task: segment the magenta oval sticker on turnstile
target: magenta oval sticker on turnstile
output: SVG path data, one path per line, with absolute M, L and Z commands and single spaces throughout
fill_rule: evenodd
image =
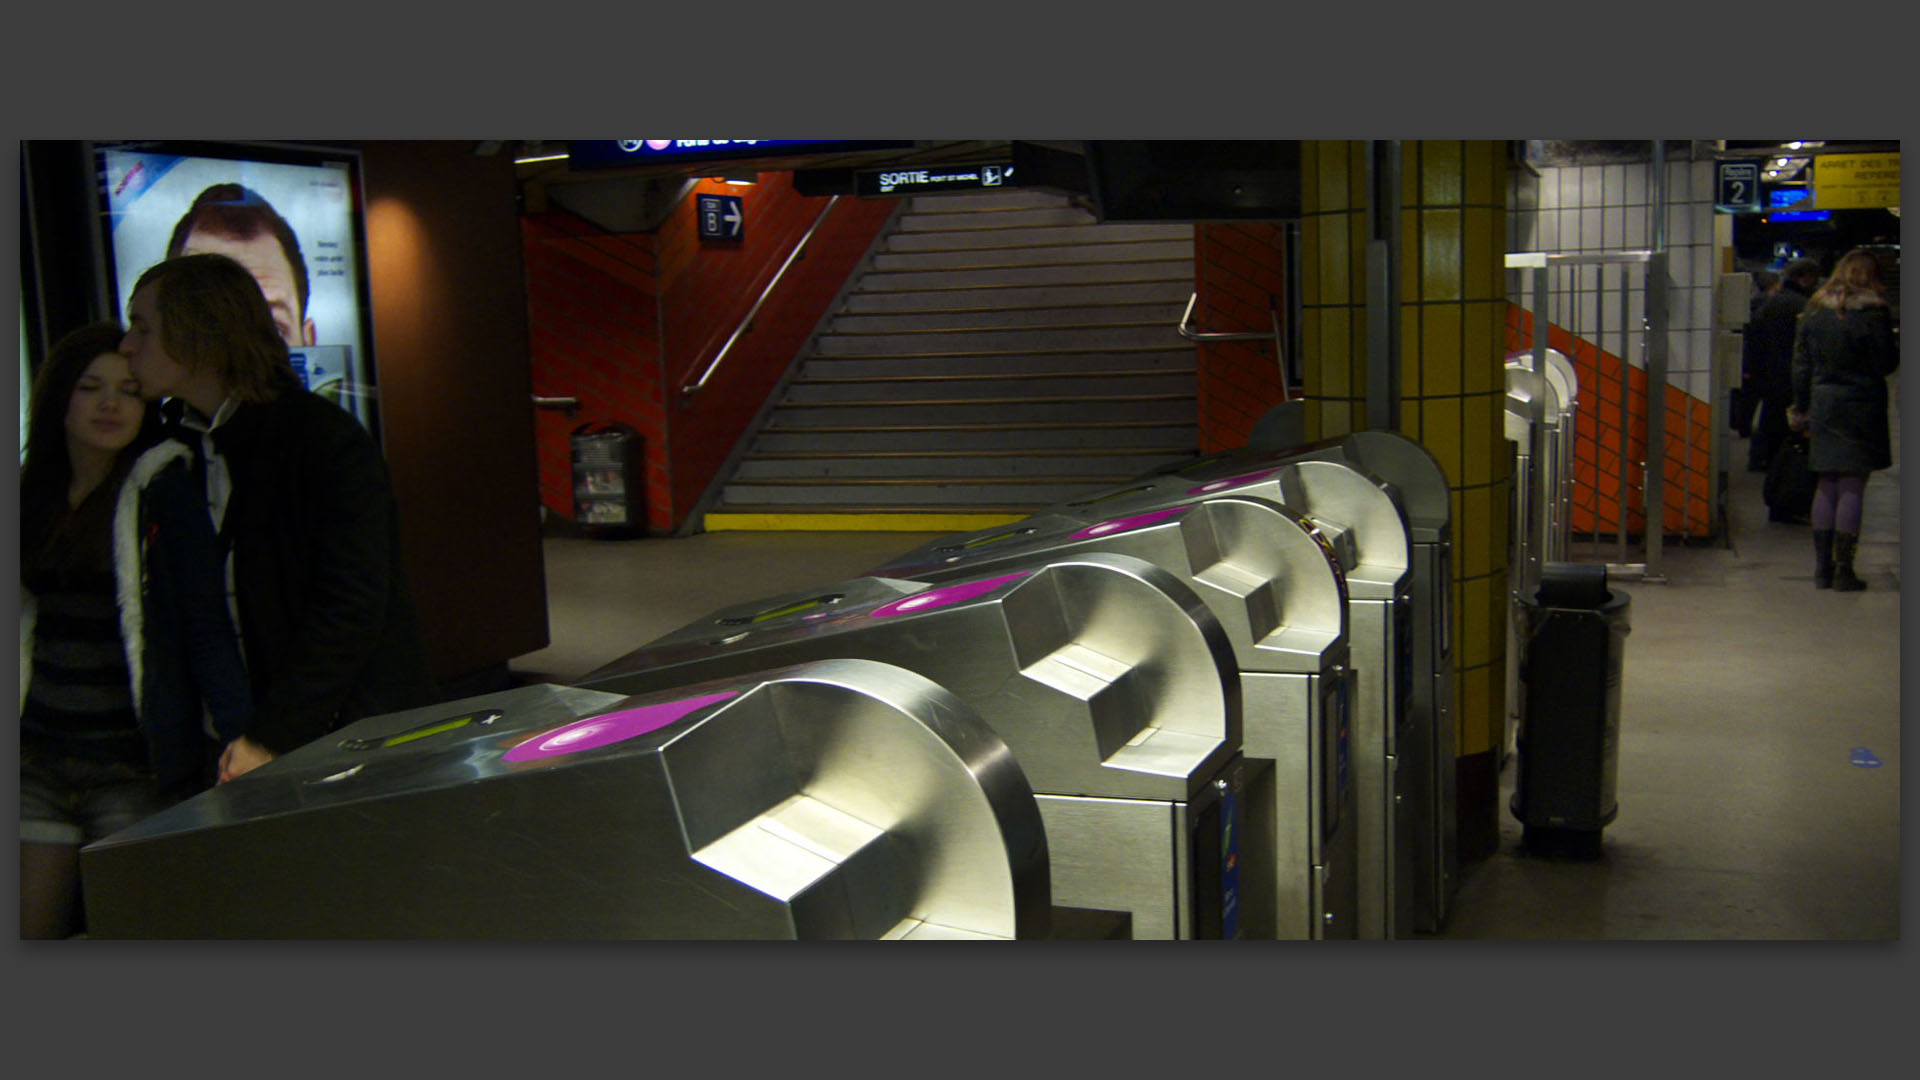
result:
M 1183 513 L 1192 507 L 1180 506 L 1110 520 L 1083 529 L 1071 535 L 1074 540 L 1109 536 L 1155 525 Z
M 1031 575 L 1032 571 L 1022 572 L 934 589 L 892 602 L 873 611 L 870 616 L 877 618 L 916 613 L 936 609 L 965 601 L 994 591 L 1009 583 Z
M 1210 482 L 1189 490 L 1188 495 L 1204 495 L 1251 484 L 1264 480 L 1278 473 L 1281 469 L 1270 469 L 1252 473 L 1243 474 Z
M 517 763 L 548 758 L 606 746 L 661 729 L 704 707 L 738 696 L 738 690 L 700 696 L 583 718 L 529 739 L 513 747 L 503 755 L 503 760 Z

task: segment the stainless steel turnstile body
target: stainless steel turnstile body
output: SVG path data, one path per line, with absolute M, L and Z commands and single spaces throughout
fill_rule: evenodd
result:
M 1404 761 L 1414 813 L 1414 929 L 1435 933 L 1442 927 L 1458 885 L 1457 737 L 1454 709 L 1453 495 L 1442 465 L 1422 445 L 1394 431 L 1366 431 L 1297 446 L 1250 445 L 1246 452 L 1251 460 L 1334 461 L 1347 464 L 1388 484 L 1400 502 L 1411 538 L 1413 683 L 1408 699 L 1411 716 L 1396 747 Z
M 972 707 L 1005 740 L 1037 795 L 1048 838 L 1053 905 L 1130 912 L 1135 938 L 1230 936 L 1243 913 L 1223 866 L 1258 853 L 1218 849 L 1239 840 L 1241 704 L 1231 645 L 1206 606 L 1171 574 L 1137 558 L 1095 553 L 1048 565 L 941 585 L 866 577 L 731 607 L 696 621 L 584 677 L 583 687 L 626 693 L 806 660 L 853 656 L 897 665 L 934 680 Z
M 1184 470 L 1153 475 L 1049 510 L 1092 523 L 1137 515 L 1227 494 L 1264 498 L 1293 510 L 1308 520 L 1339 557 L 1348 603 L 1348 648 L 1354 676 L 1350 746 L 1356 831 L 1356 936 L 1371 939 L 1392 937 L 1410 930 L 1413 924 L 1412 805 L 1407 797 L 1411 778 L 1402 773 L 1397 746 L 1410 711 L 1405 701 L 1412 684 L 1412 617 L 1409 531 L 1393 486 L 1348 464 L 1325 461 L 1250 463 L 1230 457 Z
M 1504 438 L 1514 446 L 1514 471 L 1510 508 L 1508 581 L 1510 599 L 1506 629 L 1506 752 L 1513 752 L 1522 718 L 1521 656 L 1525 631 L 1524 600 L 1538 588 L 1544 564 L 1567 561 L 1571 510 L 1570 484 L 1576 434 L 1578 378 L 1572 363 L 1560 351 L 1547 349 L 1544 368 L 1536 373 L 1531 354 L 1507 360 Z
M 1011 752 L 973 710 L 924 676 L 869 661 L 848 659 L 630 696 L 547 684 L 362 720 L 84 849 L 89 934 L 99 937 L 654 939 L 1016 938 L 1048 936 L 1048 859 L 1038 805 Z
M 1271 906 L 1273 926 L 1242 925 L 1247 937 L 1293 939 L 1352 938 L 1355 925 L 1355 838 L 1347 748 L 1348 682 L 1345 597 L 1340 563 L 1309 520 L 1269 500 L 1243 496 L 1223 496 L 1093 525 L 1064 515 L 1041 514 L 1013 524 L 942 537 L 870 571 L 875 576 L 937 583 L 1013 571 L 1090 551 L 1135 556 L 1170 572 L 1199 596 L 1226 630 L 1238 666 L 1243 708 L 1243 753 L 1256 772 L 1251 793 L 1242 800 L 1250 830 L 1262 831 L 1273 852 L 1273 878 L 1264 883 L 1240 876 L 1243 896 L 1265 886 L 1273 895 Z

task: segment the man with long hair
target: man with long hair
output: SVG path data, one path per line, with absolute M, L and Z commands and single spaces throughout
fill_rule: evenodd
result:
M 148 398 L 172 397 L 171 432 L 203 452 L 213 516 L 227 542 L 239 631 L 254 694 L 254 721 L 222 754 L 221 779 L 229 779 L 359 717 L 429 704 L 436 698 L 404 578 L 397 517 L 384 462 L 369 434 L 350 415 L 299 386 L 265 297 L 248 270 L 223 254 L 196 254 L 163 261 L 141 274 L 128 305 L 129 331 L 120 346 Z

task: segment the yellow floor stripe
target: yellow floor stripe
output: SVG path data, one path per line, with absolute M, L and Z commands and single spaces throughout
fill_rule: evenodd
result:
M 999 513 L 793 513 L 789 514 L 711 513 L 704 517 L 705 531 L 832 531 L 855 532 L 896 531 L 917 532 L 960 532 L 992 527 L 1024 520 L 1027 515 Z

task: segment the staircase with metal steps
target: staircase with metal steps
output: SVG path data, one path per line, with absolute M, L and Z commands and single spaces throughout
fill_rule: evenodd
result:
M 1193 230 L 1191 225 L 1103 225 L 1065 198 L 1035 191 L 918 197 L 895 220 L 733 460 L 733 471 L 705 516 L 704 528 L 950 529 L 1001 523 L 1191 455 L 1197 445 L 1195 348 L 1176 329 L 1193 286 Z

